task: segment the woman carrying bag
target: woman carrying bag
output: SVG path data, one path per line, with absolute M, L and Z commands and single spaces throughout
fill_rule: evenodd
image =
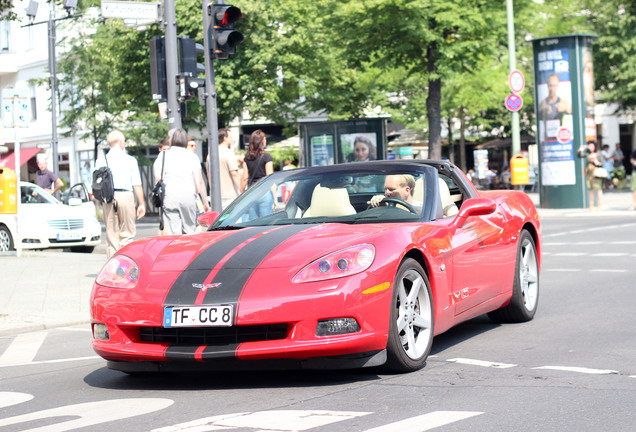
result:
M 244 159 L 245 167 L 241 181 L 241 190 L 245 190 L 250 187 L 261 179 L 273 173 L 273 159 L 271 155 L 265 152 L 266 142 L 266 136 L 262 130 L 256 130 L 251 135 L 249 141 L 249 147 Z M 273 186 L 271 194 L 267 193 L 258 201 L 258 205 L 250 208 L 249 213 L 250 220 L 258 218 L 272 213 L 276 202 L 276 190 Z

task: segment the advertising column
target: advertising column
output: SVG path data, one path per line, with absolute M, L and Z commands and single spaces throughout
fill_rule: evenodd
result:
M 583 160 L 578 155 L 578 149 L 588 141 L 596 139 L 596 130 L 593 115 L 593 75 L 591 55 L 591 42 L 596 37 L 589 35 L 568 35 L 533 40 L 535 93 L 535 106 L 540 164 L 540 200 L 542 208 L 586 208 L 588 199 L 583 171 Z

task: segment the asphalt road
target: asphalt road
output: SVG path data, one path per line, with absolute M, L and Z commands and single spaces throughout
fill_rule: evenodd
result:
M 481 316 L 436 337 L 428 364 L 418 372 L 402 375 L 385 375 L 377 371 L 249 372 L 131 376 L 107 369 L 90 347 L 91 334 L 87 327 L 61 328 L 0 338 L 0 430 L 15 431 L 209 431 L 213 430 L 252 431 L 464 431 L 512 430 L 517 431 L 633 431 L 636 401 L 636 328 L 633 321 L 636 299 L 633 293 L 636 277 L 636 219 L 628 216 L 544 218 L 544 242 L 539 308 L 534 321 L 515 325 L 497 325 Z

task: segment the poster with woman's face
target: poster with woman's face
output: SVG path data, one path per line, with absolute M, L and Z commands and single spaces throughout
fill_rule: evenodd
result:
M 376 133 L 371 132 L 369 133 L 364 133 L 342 134 L 340 137 L 340 146 L 343 159 L 348 162 L 373 160 L 377 159 L 377 140 Z

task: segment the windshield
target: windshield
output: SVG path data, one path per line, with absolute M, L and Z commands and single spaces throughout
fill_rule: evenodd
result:
M 60 202 L 55 198 L 39 186 L 32 184 L 21 184 L 21 204 L 59 204 Z
M 236 227 L 336 222 L 343 223 L 372 223 L 429 220 L 432 212 L 433 186 L 437 184 L 437 171 L 432 167 L 423 165 L 395 164 L 373 165 L 367 163 L 322 167 L 317 167 L 277 172 L 259 182 L 235 200 L 217 220 L 210 229 Z

